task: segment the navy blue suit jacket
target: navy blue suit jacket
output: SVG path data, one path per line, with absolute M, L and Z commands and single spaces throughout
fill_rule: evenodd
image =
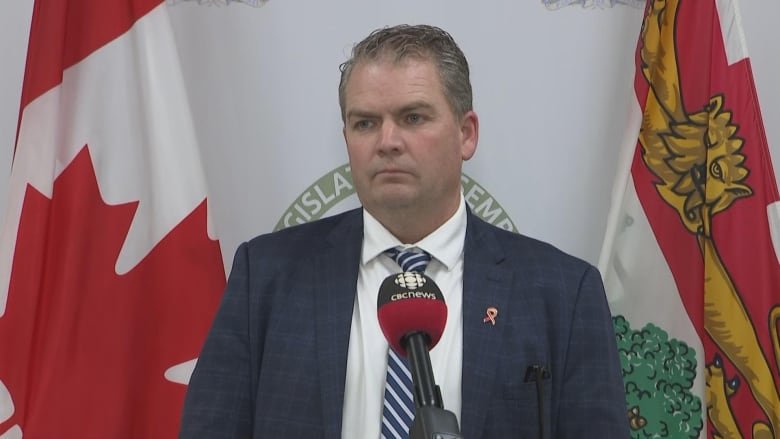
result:
M 226 292 L 190 382 L 182 420 L 181 438 L 340 438 L 349 336 L 363 234 L 362 210 L 354 211 L 256 238 L 238 247 Z M 469 213 L 464 252 L 463 297 L 463 342 L 461 430 L 464 438 L 538 438 L 537 382 L 526 380 L 528 367 L 542 365 L 550 372 L 541 385 L 546 438 L 627 438 L 629 434 L 622 379 L 610 315 L 599 273 L 595 268 L 544 243 L 491 226 Z M 495 325 L 483 322 L 488 306 L 499 309 Z

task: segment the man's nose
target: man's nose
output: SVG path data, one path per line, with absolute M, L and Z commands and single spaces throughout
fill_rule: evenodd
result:
M 396 123 L 392 121 L 385 121 L 382 125 L 380 142 L 379 147 L 381 153 L 395 153 L 400 152 L 403 147 L 403 140 L 401 131 Z

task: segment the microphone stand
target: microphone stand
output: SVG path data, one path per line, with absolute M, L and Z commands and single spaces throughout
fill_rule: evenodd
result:
M 404 337 L 402 342 L 407 350 L 410 369 L 413 380 L 415 393 L 414 397 L 416 405 L 414 422 L 410 430 L 410 439 L 462 439 L 456 416 L 451 412 L 444 409 L 440 389 L 435 383 L 433 372 L 428 351 L 427 335 L 422 332 L 413 332 Z

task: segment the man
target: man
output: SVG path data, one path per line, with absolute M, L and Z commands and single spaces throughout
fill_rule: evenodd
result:
M 464 438 L 538 437 L 541 428 L 549 438 L 628 438 L 627 412 L 611 320 L 599 274 L 592 266 L 539 241 L 498 229 L 476 218 L 465 206 L 460 183 L 462 163 L 475 154 L 479 129 L 478 117 L 473 110 L 468 65 L 462 52 L 447 33 L 432 26 L 398 26 L 375 31 L 354 48 L 351 59 L 343 64 L 339 96 L 352 175 L 363 208 L 254 239 L 238 247 L 224 299 L 191 380 L 182 421 L 182 438 L 306 437 L 347 438 L 405 437 L 408 427 L 400 421 L 402 408 L 385 400 L 389 347 L 379 328 L 376 311 L 377 291 L 383 279 L 401 269 L 385 251 L 396 248 L 427 252 L 432 258 L 425 271 L 442 288 L 449 309 L 444 334 L 430 355 L 434 373 L 443 395 L 445 408 L 456 414 Z

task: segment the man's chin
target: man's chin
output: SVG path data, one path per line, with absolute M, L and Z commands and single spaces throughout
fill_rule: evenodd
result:
M 373 205 L 380 209 L 408 209 L 414 207 L 417 199 L 417 194 L 407 190 L 399 190 L 395 190 L 383 191 L 373 194 L 371 198 Z

